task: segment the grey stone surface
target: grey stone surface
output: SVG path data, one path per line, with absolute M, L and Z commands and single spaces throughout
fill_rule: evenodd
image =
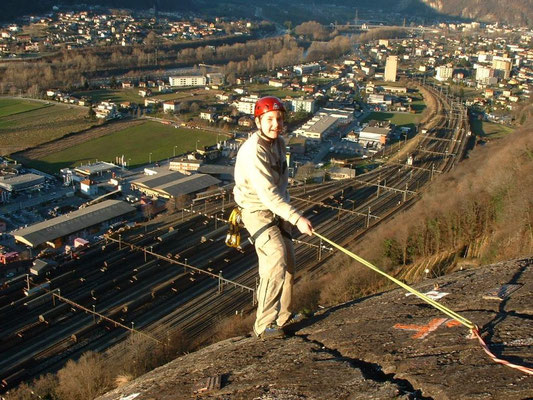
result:
M 478 341 L 468 338 L 468 329 L 462 326 L 449 326 L 447 316 L 413 296 L 406 297 L 404 289 L 398 289 L 334 307 L 303 323 L 291 338 L 265 341 L 241 337 L 227 340 L 179 358 L 100 398 L 100 400 L 117 400 L 138 393 L 137 400 L 188 399 L 192 398 L 284 400 L 303 399 L 401 399 L 416 398 L 453 399 L 533 399 L 533 377 L 493 362 L 483 351 Z M 450 293 L 439 301 L 478 325 L 493 352 L 501 358 L 533 368 L 533 259 L 522 259 L 459 272 L 415 285 L 418 290 L 426 293 L 438 283 L 439 291 Z M 522 284 L 520 288 L 503 301 L 483 299 L 491 289 L 507 283 Z M 215 375 L 223 375 L 222 388 L 199 395 L 193 393 L 194 386 Z M 412 338 L 416 334 L 422 335 L 424 325 L 436 328 L 428 330 L 426 337 Z

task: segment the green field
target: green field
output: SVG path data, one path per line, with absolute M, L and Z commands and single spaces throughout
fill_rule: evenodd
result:
M 265 96 L 275 96 L 281 98 L 289 96 L 294 97 L 302 97 L 305 93 L 302 91 L 293 91 L 289 89 L 285 88 L 279 88 L 267 85 L 268 84 L 250 84 L 246 86 L 246 88 L 250 94 L 258 94 L 260 97 Z
M 84 96 L 90 98 L 94 102 L 99 102 L 108 100 L 119 103 L 128 101 L 140 104 L 140 103 L 144 104 L 144 98 L 138 95 L 139 88 L 135 88 L 133 89 L 103 89 L 84 91 L 73 93 L 73 96 L 80 97 Z
M 486 121 L 482 121 L 478 119 L 470 119 L 471 128 L 472 132 L 476 135 L 486 139 L 496 139 L 501 138 L 513 132 L 514 128 L 499 124 L 491 122 Z
M 76 132 L 90 127 L 93 123 L 85 119 L 87 109 L 60 104 L 48 105 L 41 103 L 15 99 L 0 99 L 0 152 L 4 155 L 35 146 L 61 137 L 72 132 Z
M 42 108 L 48 105 L 41 103 L 27 100 L 17 99 L 0 99 L 0 118 L 37 109 Z
M 85 96 L 92 99 L 93 103 L 109 100 L 117 103 L 129 101 L 130 102 L 140 104 L 144 104 L 144 98 L 138 95 L 139 88 L 135 88 L 131 89 L 102 89 L 83 91 L 73 93 L 74 96 L 79 97 Z M 159 94 L 159 91 L 153 89 L 153 95 L 149 98 L 155 98 L 164 101 L 168 100 L 205 102 L 213 99 L 217 91 L 207 91 L 203 89 L 193 88 L 184 88 L 172 93 Z
M 150 159 L 154 162 L 172 157 L 174 153 L 174 146 L 176 146 L 176 154 L 181 154 L 195 149 L 198 139 L 198 148 L 215 144 L 218 134 L 197 129 L 175 128 L 155 122 L 147 122 L 143 124 L 127 128 L 121 131 L 88 141 L 82 144 L 49 155 L 41 159 L 32 161 L 32 166 L 47 172 L 56 172 L 61 168 L 77 166 L 98 160 L 115 162 L 115 157 L 124 155 L 124 159 L 130 167 L 137 167 L 148 163 Z
M 405 113 L 381 112 L 371 112 L 362 122 L 367 122 L 371 120 L 384 121 L 389 121 L 397 126 L 402 127 L 407 127 L 414 128 L 416 125 L 420 116 L 419 114 Z

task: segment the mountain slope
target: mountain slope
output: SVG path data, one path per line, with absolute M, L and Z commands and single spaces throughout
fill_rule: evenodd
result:
M 533 0 L 430 0 L 421 0 L 426 4 L 441 13 L 444 14 L 462 17 L 464 18 L 489 22 L 503 22 L 515 25 L 533 25 Z

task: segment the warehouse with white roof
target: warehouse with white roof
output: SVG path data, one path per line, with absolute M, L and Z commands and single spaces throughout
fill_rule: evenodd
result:
M 27 245 L 34 248 L 44 244 L 47 244 L 55 248 L 60 247 L 61 245 L 75 236 L 83 236 L 83 233 L 100 229 L 103 225 L 107 225 L 121 219 L 128 217 L 136 212 L 136 208 L 123 201 L 117 200 L 107 200 L 46 221 L 41 222 L 13 232 L 12 233 L 16 241 Z

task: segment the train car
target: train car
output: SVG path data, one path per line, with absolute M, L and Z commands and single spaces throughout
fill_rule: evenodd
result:
M 2 386 L 4 389 L 8 389 L 15 386 L 21 382 L 27 377 L 28 377 L 28 373 L 26 369 L 21 369 L 17 371 L 6 377 L 2 379 Z
M 90 296 L 91 295 L 93 300 L 97 300 L 103 295 L 109 293 L 109 289 L 113 288 L 116 284 L 117 283 L 113 280 L 108 280 L 94 289 L 93 288 L 90 292 Z
M 132 277 L 133 280 L 137 281 L 143 279 L 143 278 L 151 275 L 154 273 L 154 269 L 156 269 L 158 265 L 156 261 L 152 264 L 143 266 L 140 270 L 135 269 L 134 272 L 137 272 Z
M 16 335 L 20 337 L 24 340 L 26 340 L 32 337 L 45 330 L 48 326 L 40 321 L 39 321 L 32 323 L 25 326 L 21 329 L 16 332 Z
M 30 296 L 36 294 L 49 290 L 50 286 L 50 283 L 48 282 L 42 284 L 29 289 L 27 288 L 24 289 L 24 293 L 26 296 Z
M 123 305 L 122 310 L 123 313 L 128 313 L 144 305 L 153 300 L 151 293 L 146 293 L 135 299 L 128 302 Z
M 71 340 L 76 343 L 79 343 L 81 339 L 85 337 L 93 331 L 98 328 L 98 325 L 92 322 L 91 323 L 81 328 L 71 335 Z
M 66 314 L 70 311 L 70 305 L 65 303 L 60 303 L 62 304 L 57 305 L 51 309 L 41 314 L 40 314 L 38 318 L 40 322 L 48 324 L 50 324 L 56 320 L 60 317 Z
M 47 280 L 50 284 L 50 288 L 52 289 L 60 287 L 61 284 L 65 282 L 69 281 L 73 279 L 76 273 L 76 270 L 72 270 L 53 278 L 48 278 Z
M 223 238 L 225 238 L 227 230 L 229 229 L 225 225 L 221 227 L 210 232 L 206 234 L 201 237 L 201 243 L 204 243 L 208 241 L 214 241 L 219 240 Z
M 36 308 L 41 305 L 52 302 L 52 293 L 48 292 L 38 296 L 32 299 L 25 302 L 24 305 L 28 310 L 32 310 Z
M 169 232 L 166 233 L 161 235 L 156 238 L 159 242 L 163 242 L 179 234 L 181 230 L 170 228 Z
M 181 275 L 173 277 L 163 282 L 156 285 L 151 288 L 151 294 L 152 298 L 156 297 L 163 294 L 168 291 L 172 291 L 176 292 L 178 291 L 179 283 L 180 279 L 187 275 L 182 273 Z
M 9 295 L 15 292 L 19 292 L 22 296 L 22 290 L 26 285 L 26 276 L 22 275 L 23 279 L 15 281 L 16 282 L 10 281 L 6 282 L 5 286 L 1 289 L 0 290 L 0 296 L 7 295 Z

